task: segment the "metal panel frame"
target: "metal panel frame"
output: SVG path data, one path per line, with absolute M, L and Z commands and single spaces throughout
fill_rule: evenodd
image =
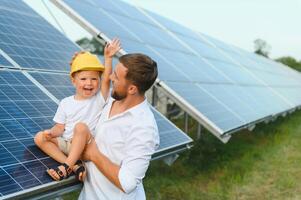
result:
M 77 181 L 76 181 L 74 177 L 70 177 L 69 179 L 63 180 L 59 182 L 55 181 L 51 182 L 52 183 L 45 184 L 27 189 L 1 197 L 0 198 L 1 199 L 47 199 L 51 197 L 56 197 L 62 195 L 62 194 L 70 192 L 80 188 L 81 184 Z M 48 192 L 47 193 L 47 194 L 44 193 Z

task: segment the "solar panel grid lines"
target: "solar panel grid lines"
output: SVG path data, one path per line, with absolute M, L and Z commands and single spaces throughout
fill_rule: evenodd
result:
M 273 88 L 269 87 L 269 86 L 265 81 L 265 80 L 260 78 L 252 73 L 249 69 L 245 67 L 235 60 L 231 58 L 232 57 L 228 55 L 224 52 L 216 47 L 218 51 L 222 51 L 220 52 L 224 54 L 235 63 L 239 64 L 238 65 L 242 66 L 242 69 L 246 71 L 249 74 L 257 81 L 261 83 L 262 83 L 262 85 L 266 86 L 269 90 L 275 94 L 275 96 L 277 96 L 282 99 L 285 103 L 292 107 L 294 107 L 294 105 L 286 98 L 282 95 L 277 92 L 278 91 L 273 90 Z M 290 108 L 285 107 L 287 108 L 284 108 L 284 111 L 290 109 Z M 210 43 L 213 45 L 215 44 Z M 281 110 L 280 112 L 282 112 Z
M 215 102 L 218 104 L 215 104 L 215 107 L 219 106 L 217 105 L 221 105 L 224 107 L 221 109 L 225 110 L 229 110 L 226 112 L 230 112 L 229 111 L 237 117 L 234 118 L 238 118 L 239 121 L 244 122 L 244 120 L 237 114 L 233 111 L 226 105 L 221 101 L 218 99 L 213 95 L 205 89 L 204 89 L 202 85 L 198 84 L 197 86 L 202 90 L 208 95 L 212 97 L 212 99 L 215 99 Z M 165 57 L 162 57 L 166 62 L 170 64 L 170 66 L 174 66 L 177 71 L 179 71 L 179 73 L 183 74 L 184 77 L 186 77 L 186 80 L 189 80 L 190 78 L 191 77 L 183 73 L 183 71 L 179 70 L 175 64 L 170 62 L 170 61 L 165 59 Z M 173 88 L 173 89 L 179 92 L 179 86 Z M 182 94 L 181 96 L 188 96 L 183 94 Z M 158 56 L 162 56 L 158 53 L 157 52 Z M 224 116 L 228 118 L 229 118 L 229 114 L 228 116 Z M 167 81 L 163 79 L 163 81 L 170 82 L 168 81 Z M 155 52 L 156 52 L 156 50 L 152 50 Z M 187 87 L 184 89 L 187 90 Z M 219 133 L 222 134 L 223 134 L 223 132 Z M 234 98 L 236 98 L 235 95 Z M 194 105 L 196 104 L 191 104 Z
M 75 94 L 75 88 L 71 85 L 70 84 L 70 76 L 65 74 L 61 74 L 41 73 L 36 73 L 32 72 L 34 73 L 30 73 L 33 77 L 36 80 L 42 85 L 53 95 L 59 100 L 61 100 L 67 96 L 71 96 L 71 95 Z M 57 85 L 53 85 L 53 83 L 57 83 Z
M 33 137 L 37 130 L 42 130 L 42 127 L 35 121 L 42 120 L 47 123 L 47 126 L 50 127 L 52 123 L 43 112 L 43 107 L 45 107 L 49 110 L 56 110 L 56 104 L 46 95 L 42 92 L 36 93 L 31 93 L 31 95 L 26 95 L 26 93 L 20 93 L 24 88 L 28 92 L 38 87 L 28 80 L 21 71 L 14 70 L 2 69 L 0 72 L 0 107 L 4 114 L 4 116 L 0 118 L 0 128 L 1 132 L 0 143 L 1 154 L 0 165 L 1 172 L 0 176 L 3 178 L 0 185 L 0 194 L 5 195 L 39 185 L 44 183 L 33 171 L 28 168 L 29 163 L 33 161 L 38 162 L 46 169 L 47 167 L 41 159 L 48 157 L 40 151 L 33 143 Z M 33 106 L 34 102 L 41 102 L 39 111 Z M 48 183 L 53 181 L 47 176 Z M 14 91 L 15 95 L 10 91 Z M 50 113 L 51 116 L 54 113 Z
M 12 65 L 8 62 L 10 61 L 7 61 L 0 53 L 0 67 L 8 67 Z
M 183 46 L 185 46 L 191 50 L 192 51 L 196 53 L 197 55 L 198 53 L 193 50 L 195 49 L 191 49 L 190 46 L 184 43 Z M 214 67 L 214 65 L 210 65 L 213 67 Z M 210 63 L 211 62 L 207 63 L 210 64 Z M 232 80 L 230 79 L 229 79 L 230 81 Z M 222 71 L 221 73 L 223 74 Z M 244 80 L 243 78 L 242 80 Z M 147 13 L 146 12 L 146 14 L 147 14 Z M 164 28 L 164 27 L 163 26 L 163 28 Z M 165 29 L 166 29 L 166 28 L 165 27 Z M 167 28 L 167 30 L 168 30 L 168 29 Z M 181 40 L 180 41 L 181 43 Z M 215 67 L 215 69 L 216 69 L 216 68 Z
M 157 154 L 166 150 L 167 150 L 183 145 L 187 146 L 188 144 L 192 142 L 192 139 L 185 134 L 180 135 L 175 132 L 179 131 L 182 132 L 179 128 L 175 127 L 176 128 L 172 127 L 175 126 L 169 121 L 165 122 L 165 116 L 164 116 L 152 107 L 151 108 L 151 109 L 156 119 L 156 121 L 159 130 L 162 130 L 160 134 L 160 144 L 159 149 L 155 150 Z
M 221 42 L 218 40 L 210 37 L 210 36 L 201 33 L 197 33 L 200 35 L 213 43 L 221 49 L 228 53 L 231 57 L 236 56 L 234 55 L 239 56 L 239 54 L 243 55 L 249 55 L 245 57 L 247 57 L 251 55 L 255 60 L 253 60 L 253 64 L 246 64 L 246 59 L 242 60 L 244 61 L 244 66 L 252 69 L 256 69 L 268 72 L 268 73 L 277 74 L 282 76 L 287 73 L 285 72 L 291 71 L 292 73 L 296 73 L 296 71 L 292 69 L 287 67 L 280 63 L 272 61 L 273 60 L 263 58 L 263 57 L 251 54 L 239 48 L 232 45 L 226 45 Z M 256 58 L 260 58 L 261 62 L 266 63 L 270 63 L 271 65 L 275 65 L 282 66 L 282 68 L 281 72 L 278 72 L 277 68 L 273 67 L 271 69 L 270 65 L 265 65 L 261 67 L 257 68 L 258 62 L 254 66 L 256 59 Z M 237 61 L 241 61 L 240 57 L 235 57 L 236 62 Z
M 173 88 L 169 87 L 172 85 L 169 85 L 164 82 L 161 81 L 159 82 L 160 86 L 164 88 L 164 90 L 162 90 L 166 95 L 176 97 L 172 100 L 177 104 L 182 106 L 184 110 L 189 110 L 191 111 L 190 114 L 192 117 L 198 121 L 210 131 L 217 137 L 223 141 L 225 143 L 229 140 L 223 140 L 223 138 L 221 136 L 223 132 L 224 131 L 210 120 L 191 104 L 187 103 L 182 103 L 187 101 L 187 99 L 185 99 L 173 90 Z
M 236 114 L 235 113 L 234 115 L 232 110 L 228 109 L 226 104 L 222 102 L 214 96 L 209 93 L 205 88 L 204 90 L 204 85 L 201 86 L 197 84 L 189 84 L 173 82 L 165 82 L 172 88 L 170 89 L 176 90 L 179 95 L 183 97 L 187 96 L 187 93 L 192 92 L 196 94 L 203 94 L 201 95 L 197 95 L 194 99 L 190 97 L 185 98 L 188 102 L 188 103 L 194 107 L 198 110 L 202 110 L 202 114 L 206 116 L 206 118 L 210 120 L 208 121 L 213 121 L 222 131 L 218 132 L 221 136 L 223 134 L 225 130 L 232 129 L 228 127 L 230 126 L 228 125 L 233 126 L 234 123 L 236 125 L 245 122 L 241 117 Z M 232 121 L 232 123 L 230 123 L 225 126 L 219 123 L 219 122 L 223 122 L 221 121 Z M 202 97 L 202 95 L 207 97 L 204 99 Z M 210 101 L 205 101 L 208 100 L 208 97 Z M 210 104 L 205 103 L 210 102 Z
M 145 44 L 145 43 L 160 46 L 167 48 L 178 49 L 181 51 L 181 46 L 176 47 L 175 45 L 180 45 L 176 42 L 171 40 L 172 38 L 166 36 L 167 34 L 155 26 L 150 23 L 145 24 L 140 21 L 140 19 L 135 19 L 133 22 L 133 18 L 126 17 L 123 15 L 121 15 L 117 12 L 108 12 L 104 9 L 100 7 L 95 7 L 97 6 L 92 7 L 85 4 L 83 5 L 79 2 L 73 4 L 74 8 L 80 8 L 87 15 L 83 16 L 87 19 L 82 20 L 82 17 L 80 23 L 89 19 L 88 21 L 95 21 L 94 26 L 97 27 L 101 26 L 104 27 L 101 32 L 103 32 L 111 38 L 115 37 L 117 35 L 122 39 L 124 48 L 127 49 L 127 40 L 135 41 L 140 43 Z M 134 31 L 131 30 L 123 24 L 129 24 L 129 22 L 136 24 L 131 26 L 131 28 L 136 30 Z M 95 15 L 91 16 L 88 11 L 94 10 Z M 150 29 L 157 29 L 155 36 Z M 140 37 L 149 38 L 148 42 L 145 40 L 141 40 Z M 102 18 L 102 20 L 96 22 L 96 18 Z M 165 37 L 165 40 L 162 40 L 161 37 Z M 156 36 L 160 33 L 160 37 Z M 63 4 L 64 2 L 58 2 Z M 164 41 L 168 39 L 170 41 Z M 172 47 L 169 43 L 172 43 Z M 114 9 L 118 9 L 117 7 Z
M 159 69 L 161 75 L 159 81 L 177 82 L 182 83 L 191 80 L 191 82 L 197 84 L 197 77 L 193 75 L 199 73 L 205 78 L 199 82 L 199 86 L 205 83 L 217 83 L 216 79 L 212 79 L 212 77 L 218 77 L 217 74 L 221 75 L 219 80 L 221 84 L 230 84 L 240 86 L 234 90 L 239 91 L 247 90 L 237 97 L 229 92 L 227 97 L 235 101 L 225 101 L 228 106 L 235 105 L 230 109 L 238 111 L 234 102 L 241 102 L 241 108 L 249 111 L 249 116 L 244 113 L 237 113 L 240 118 L 244 119 L 248 118 L 250 120 L 245 120 L 246 125 L 250 122 L 251 118 L 255 122 L 259 120 L 255 116 L 264 119 L 272 114 L 280 111 L 289 109 L 284 100 L 278 97 L 274 94 L 265 94 L 266 86 L 256 79 L 246 70 L 241 67 L 239 62 L 234 63 L 232 59 L 207 41 L 194 32 L 171 21 L 158 19 L 157 15 L 154 20 L 148 11 L 138 8 L 138 10 L 134 10 L 130 13 L 144 13 L 150 21 L 159 27 L 157 30 L 164 30 L 165 34 L 179 43 L 182 47 L 181 51 L 158 46 L 154 44 L 159 41 L 156 37 L 151 37 L 155 39 L 150 44 L 149 38 L 139 34 L 137 27 L 139 26 L 138 20 L 134 17 L 130 17 L 135 25 L 132 29 L 130 23 L 117 16 L 119 14 L 121 5 L 125 2 L 114 1 L 115 6 L 110 5 L 111 12 L 106 14 L 111 16 L 119 27 L 123 25 L 122 33 L 126 30 L 130 33 L 137 36 L 137 39 L 125 39 L 127 53 L 139 50 L 145 52 L 152 57 L 159 60 L 159 67 L 161 62 L 177 71 L 176 78 L 169 76 L 168 70 L 164 71 Z M 214 70 L 210 72 L 203 73 L 195 67 L 199 61 L 192 56 L 194 55 L 208 66 L 211 66 Z M 101 24 L 95 24 L 95 21 L 83 13 L 80 8 L 76 10 L 74 6 L 75 10 L 101 31 L 105 33 L 110 31 L 104 30 Z M 269 99 L 276 98 L 275 103 L 274 110 L 265 108 L 268 104 Z M 194 74 L 188 70 L 181 70 L 185 64 L 189 66 L 193 66 L 193 70 Z M 255 94 L 259 95 L 263 102 L 254 103 L 254 98 Z M 98 8 L 99 10 L 103 10 L 100 5 L 99 1 L 93 1 L 93 6 Z M 257 113 L 254 113 L 253 106 L 257 104 L 259 109 Z M 233 71 L 239 71 L 239 76 L 234 76 Z M 64 1 L 72 7 L 72 1 Z M 215 93 L 210 90 L 212 96 L 219 95 Z M 92 10 L 93 16 L 97 16 L 97 11 L 95 14 Z M 170 60 L 170 58 L 178 60 L 175 62 Z M 200 43 L 197 46 L 195 45 L 196 41 Z M 229 46 L 230 51 L 234 52 Z M 189 58 L 186 61 L 184 57 Z M 250 98 L 252 100 L 245 101 Z M 136 8 L 131 6 L 131 9 Z M 262 70 L 262 67 L 257 69 Z M 233 130 L 236 128 L 232 126 Z M 205 51 L 208 55 L 204 54 Z M 250 106 L 248 103 L 252 103 Z
M 134 19 L 134 20 L 143 21 L 141 22 L 146 23 L 155 26 L 155 23 L 153 21 L 149 20 L 149 18 L 142 13 L 138 12 L 136 12 L 136 8 L 133 6 L 129 4 L 122 1 L 109 1 L 116 7 L 120 10 L 127 11 L 125 12 L 128 17 Z
M 175 23 L 170 20 L 167 21 L 165 18 L 158 15 L 150 11 L 137 7 L 135 7 L 143 13 L 161 28 L 164 30 L 172 37 L 188 49 L 188 52 L 191 52 L 196 55 L 200 55 L 201 57 L 219 60 L 225 62 L 230 62 L 230 60 L 218 52 L 210 45 L 205 41 L 200 38 L 195 32 L 179 24 Z
M 221 49 L 225 51 L 230 56 L 231 56 L 233 59 L 236 55 L 235 60 L 239 62 L 243 62 L 244 66 L 249 68 L 253 70 L 258 69 L 256 70 L 264 71 L 270 73 L 279 75 L 284 76 L 288 73 L 284 72 L 287 70 L 284 70 L 278 71 L 277 68 L 273 67 L 270 65 L 261 65 L 260 62 L 253 60 L 253 62 L 251 58 L 244 58 L 238 54 L 243 54 L 247 55 L 244 57 L 248 57 L 250 53 L 246 52 L 245 52 L 237 47 L 232 46 L 228 45 L 230 46 L 227 48 L 222 47 L 224 46 L 220 46 L 221 43 L 216 40 L 213 40 L 212 44 L 213 43 Z M 212 40 L 212 38 L 209 38 L 207 35 L 206 37 L 208 40 Z M 249 59 L 249 62 L 246 61 L 246 59 Z M 277 64 L 274 62 L 270 64 Z M 241 59 L 236 59 L 239 57 Z
M 228 80 L 229 80 L 233 83 L 235 84 L 235 82 L 233 82 L 230 78 L 226 77 L 227 79 Z M 212 63 L 208 62 L 207 63 L 208 65 L 212 65 Z M 189 76 L 186 77 L 188 81 L 189 79 L 190 77 L 191 79 L 191 76 L 187 77 Z M 249 110 L 252 112 L 251 108 L 249 106 Z M 238 117 L 238 115 L 234 113 L 234 115 L 237 115 Z M 199 87 L 202 87 L 200 84 Z M 209 93 L 209 95 L 213 95 L 211 94 Z M 224 104 L 222 102 L 219 103 Z M 235 95 L 234 98 L 236 98 Z M 226 108 L 228 107 L 226 106 L 225 106 Z M 246 106 L 248 106 L 247 104 Z M 231 112 L 233 112 L 232 110 Z M 172 63 L 171 64 L 172 66 Z
M 44 72 L 40 72 L 28 71 L 27 76 L 30 79 L 45 93 L 55 102 L 59 105 L 59 101 L 68 96 L 69 96 L 73 95 L 75 91 L 74 87 L 70 84 L 70 78 L 69 74 L 56 73 Z
M 50 127 L 52 123 L 51 117 L 36 118 L 29 116 L 34 113 L 28 113 L 29 118 L 5 119 L 0 121 L 1 138 L 0 143 L 1 152 L 0 167 L 4 171 L 1 177 L 5 179 L 2 181 L 10 185 L 4 185 L 0 184 L 0 192 L 4 197 L 8 197 L 12 192 L 22 193 L 27 191 L 33 187 L 41 186 L 46 183 L 51 183 L 53 182 L 49 176 L 44 171 L 49 167 L 58 165 L 59 164 L 48 159 L 49 157 L 44 154 L 37 148 L 33 142 L 33 136 L 36 132 L 30 134 L 31 129 L 34 127 L 37 132 L 37 129 L 42 130 L 42 126 Z M 11 85 L 12 88 L 24 83 L 26 87 L 36 86 L 30 80 L 24 81 L 26 78 L 22 72 L 14 70 L 1 70 L 0 73 L 1 81 L 0 85 Z M 13 99 L 18 103 L 18 107 L 21 105 L 20 109 L 24 110 L 24 105 L 20 104 L 19 103 L 25 100 L 31 96 L 24 96 L 22 100 Z M 11 78 L 14 77 L 19 81 L 6 81 L 4 80 Z M 3 97 L 0 100 L 0 107 L 3 108 Z M 33 99 L 28 99 L 29 102 L 37 101 Z M 1 94 L 6 92 L 0 90 Z M 11 136 L 8 141 L 7 136 Z M 53 101 L 49 100 L 48 104 Z M 34 169 L 38 169 L 38 171 L 34 171 Z M 11 100 L 8 97 L 7 100 Z M 55 106 L 54 111 L 56 108 L 56 103 Z M 32 127 L 31 124 L 35 124 Z M 41 92 L 44 96 L 43 92 Z M 23 134 L 27 133 L 27 135 Z
M 271 88 L 267 82 L 266 84 L 266 79 L 263 79 L 267 77 L 266 75 L 264 78 L 261 78 L 261 77 L 257 75 L 257 76 L 247 68 L 240 64 L 243 68 L 247 72 L 254 77 L 254 79 L 258 80 L 260 82 L 265 86 L 277 96 L 282 99 L 285 103 L 292 107 L 296 106 L 291 102 L 284 96 L 280 93 L 279 93 L 275 90 L 274 90 L 272 86 Z M 289 109 L 291 108 L 285 108 L 284 111 Z M 234 59 L 233 62 L 236 62 Z M 229 58 L 231 58 L 230 55 Z
M 22 2 L 18 3 L 18 7 L 14 7 L 17 2 L 11 1 L 2 1 L 7 5 L 15 8 L 13 9 L 4 9 L 0 7 L 1 14 L 0 19 L 0 48 L 5 52 L 17 63 L 24 68 L 29 69 L 33 69 L 68 71 L 69 58 L 73 55 L 74 52 L 80 49 L 70 41 L 64 37 L 60 32 L 55 29 L 31 9 Z M 23 10 L 23 7 L 28 8 Z M 26 10 L 26 13 L 23 12 Z
M 242 78 L 241 76 L 241 80 L 245 80 Z M 211 61 L 212 63 L 212 60 Z

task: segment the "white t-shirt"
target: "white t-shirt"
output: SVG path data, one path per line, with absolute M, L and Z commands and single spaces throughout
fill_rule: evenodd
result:
M 65 130 L 62 136 L 64 139 L 68 140 L 72 139 L 74 126 L 79 122 L 83 122 L 86 123 L 92 133 L 94 133 L 95 128 L 105 104 L 105 101 L 100 91 L 90 98 L 83 100 L 77 100 L 72 96 L 67 97 L 62 100 L 59 105 L 56 113 L 53 119 L 56 123 L 65 124 Z
M 110 98 L 102 113 L 96 128 L 95 140 L 100 151 L 112 161 L 120 167 L 118 178 L 125 193 L 123 192 L 109 181 L 98 169 L 91 161 L 86 163 L 88 173 L 84 183 L 84 186 L 79 198 L 81 200 L 97 199 L 120 200 L 141 200 L 145 199 L 145 194 L 142 182 L 150 162 L 152 155 L 159 146 L 159 137 L 157 125 L 153 114 L 146 100 L 132 108 L 125 111 L 110 118 L 109 115 L 113 100 L 114 99 Z

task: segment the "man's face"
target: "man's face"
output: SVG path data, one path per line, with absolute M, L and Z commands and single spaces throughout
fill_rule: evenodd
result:
M 122 100 L 126 98 L 128 94 L 127 95 L 129 85 L 130 85 L 128 80 L 126 80 L 127 69 L 123 64 L 119 62 L 116 66 L 115 70 L 113 72 L 110 76 L 111 82 L 112 80 L 112 89 L 111 96 L 116 100 Z

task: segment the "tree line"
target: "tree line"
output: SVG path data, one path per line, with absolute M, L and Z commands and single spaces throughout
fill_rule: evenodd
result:
M 263 56 L 267 58 L 269 58 L 269 54 L 271 49 L 271 46 L 265 41 L 261 39 L 256 39 L 254 42 L 254 53 L 258 54 L 259 55 Z M 301 60 L 299 60 L 299 61 L 294 58 L 290 56 L 286 56 L 284 57 L 280 57 L 274 60 L 276 61 L 284 64 L 298 71 L 301 71 Z

